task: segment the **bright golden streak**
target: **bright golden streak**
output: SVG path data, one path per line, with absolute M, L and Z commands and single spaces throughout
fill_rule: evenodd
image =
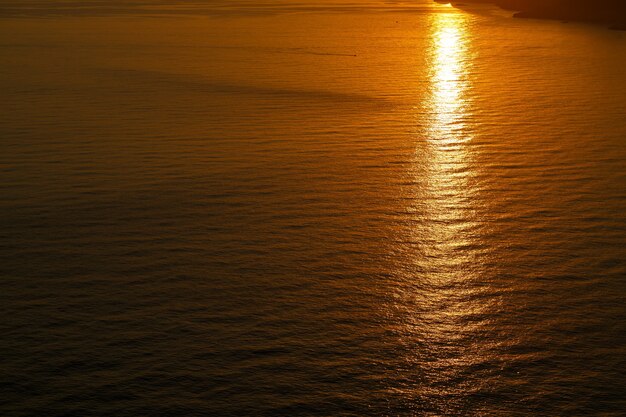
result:
M 428 115 L 429 123 L 424 133 L 426 142 L 420 142 L 417 151 L 415 174 L 420 187 L 416 209 L 419 219 L 414 228 L 415 240 L 419 242 L 419 256 L 415 258 L 421 272 L 415 276 L 426 291 L 420 294 L 419 304 L 429 306 L 414 319 L 423 341 L 440 354 L 438 358 L 427 365 L 429 374 L 442 376 L 451 369 L 464 372 L 466 363 L 471 363 L 479 352 L 469 352 L 459 349 L 456 356 L 450 357 L 443 347 L 458 344 L 460 340 L 471 335 L 480 324 L 471 324 L 466 317 L 484 313 L 485 305 L 465 302 L 469 289 L 468 282 L 480 280 L 483 266 L 479 216 L 480 208 L 477 203 L 479 191 L 473 181 L 477 169 L 472 148 L 471 124 L 466 122 L 472 116 L 470 65 L 471 61 L 469 24 L 471 17 L 454 9 L 446 9 L 434 14 L 431 23 L 431 43 L 429 51 L 429 99 L 424 108 Z M 428 331 L 423 331 L 422 323 L 428 323 Z
M 431 139 L 439 141 L 443 145 L 462 142 L 469 139 L 463 135 L 463 130 L 466 84 L 464 80 L 465 76 L 467 59 L 466 42 L 464 35 L 466 21 L 463 15 L 456 13 L 439 13 L 433 23 L 434 27 L 433 54 L 433 72 L 432 81 L 433 85 L 432 104 L 432 110 L 435 115 L 432 126 L 433 130 Z
M 423 156 L 427 163 L 425 175 L 427 202 L 425 207 L 430 226 L 424 232 L 429 238 L 429 243 L 425 248 L 426 252 L 439 261 L 437 280 L 454 281 L 466 278 L 465 269 L 461 265 L 472 261 L 467 253 L 459 249 L 472 245 L 474 237 L 472 231 L 474 224 L 474 215 L 473 192 L 470 182 L 473 170 L 469 146 L 471 135 L 465 122 L 469 115 L 468 82 L 469 61 L 467 34 L 468 17 L 460 12 L 448 11 L 435 15 L 432 25 L 432 31 L 430 87 L 431 92 L 428 108 L 430 115 L 430 123 L 426 133 L 428 146 L 427 155 Z

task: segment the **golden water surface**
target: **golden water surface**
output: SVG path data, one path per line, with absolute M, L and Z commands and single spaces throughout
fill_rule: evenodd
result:
M 377 0 L 260 2 L 255 0 L 98 2 L 6 1 L 0 8 L 0 310 L 2 415 L 272 415 L 431 415 L 435 416 L 624 415 L 626 232 L 626 39 L 625 34 L 587 25 L 512 19 L 509 13 L 487 5 L 453 7 L 424 0 L 388 3 Z

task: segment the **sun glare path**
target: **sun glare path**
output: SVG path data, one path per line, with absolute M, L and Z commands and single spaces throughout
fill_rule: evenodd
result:
M 418 284 L 419 291 L 407 291 L 403 296 L 413 300 L 415 312 L 407 326 L 407 334 L 416 335 L 433 352 L 437 352 L 436 359 L 429 363 L 426 373 L 436 376 L 444 386 L 454 387 L 447 380 L 465 372 L 469 365 L 480 361 L 484 353 L 480 347 L 472 346 L 464 341 L 473 338 L 481 324 L 470 322 L 467 318 L 480 315 L 490 306 L 472 303 L 474 288 L 467 283 L 481 279 L 483 263 L 481 245 L 479 205 L 475 202 L 479 192 L 473 181 L 476 169 L 471 148 L 472 134 L 468 121 L 471 117 L 470 38 L 470 16 L 455 9 L 446 9 L 434 14 L 431 23 L 431 43 L 429 53 L 429 99 L 422 109 L 428 116 L 428 122 L 417 150 L 415 172 L 420 197 L 412 208 L 418 220 L 412 232 L 415 241 L 419 242 L 419 256 L 415 257 L 416 274 L 411 279 Z M 444 397 L 458 395 L 453 390 L 432 393 Z

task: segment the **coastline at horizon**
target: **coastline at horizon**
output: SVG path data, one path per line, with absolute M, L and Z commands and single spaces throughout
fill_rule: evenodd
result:
M 576 21 L 606 25 L 613 30 L 626 30 L 626 4 L 615 0 L 601 0 L 591 3 L 585 0 L 474 0 L 465 0 L 461 2 L 441 0 L 434 0 L 438 3 L 456 5 L 475 3 L 494 4 L 504 9 L 514 11 L 513 17 L 520 18 L 542 19 L 568 21 Z

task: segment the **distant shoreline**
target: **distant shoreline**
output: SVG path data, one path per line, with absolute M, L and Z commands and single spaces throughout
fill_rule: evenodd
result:
M 547 19 L 554 20 L 586 22 L 606 25 L 612 30 L 626 30 L 626 1 L 610 0 L 596 0 L 592 2 L 585 0 L 470 0 L 456 1 L 434 0 L 439 3 L 458 5 L 473 3 L 487 3 L 494 4 L 504 9 L 515 11 L 514 17 L 519 18 Z

